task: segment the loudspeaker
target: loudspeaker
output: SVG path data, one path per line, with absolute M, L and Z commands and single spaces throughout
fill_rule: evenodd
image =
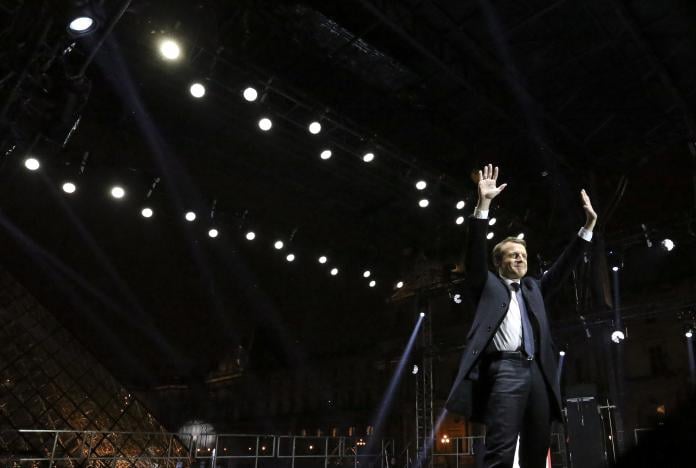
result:
M 602 424 L 599 413 L 598 403 L 594 397 L 566 398 L 567 437 L 571 468 L 607 468 L 607 462 Z

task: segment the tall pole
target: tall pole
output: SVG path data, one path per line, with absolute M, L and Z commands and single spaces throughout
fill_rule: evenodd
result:
M 612 340 L 615 344 L 615 385 L 616 391 L 615 400 L 616 411 L 615 415 L 616 429 L 616 436 L 619 454 L 624 453 L 625 443 L 625 435 L 623 417 L 623 411 L 625 402 L 623 352 L 624 343 L 623 342 L 625 337 L 623 323 L 621 316 L 620 305 L 620 288 L 619 267 L 612 267 L 612 273 L 613 295 L 614 321 L 615 327 L 612 336 Z

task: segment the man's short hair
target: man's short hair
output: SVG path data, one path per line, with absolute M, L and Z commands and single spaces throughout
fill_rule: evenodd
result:
M 522 245 L 526 248 L 526 242 L 522 239 L 515 237 L 507 237 L 500 242 L 494 246 L 492 253 L 494 266 L 498 267 L 501 263 L 502 259 L 502 246 L 506 243 L 514 243 Z

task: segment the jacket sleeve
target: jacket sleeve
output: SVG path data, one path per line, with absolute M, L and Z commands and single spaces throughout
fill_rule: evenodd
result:
M 486 237 L 487 219 L 478 219 L 472 215 L 469 219 L 469 226 L 463 262 L 469 288 L 478 296 L 484 287 L 487 277 L 488 271 Z
M 541 295 L 546 299 L 554 293 L 568 276 L 580 259 L 590 243 L 576 235 L 552 265 L 542 276 L 540 282 Z

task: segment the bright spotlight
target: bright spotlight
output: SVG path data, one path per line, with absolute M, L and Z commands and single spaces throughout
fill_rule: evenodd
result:
M 141 215 L 145 218 L 151 218 L 153 215 L 154 214 L 152 209 L 148 207 L 146 207 L 141 210 Z
M 523 240 L 525 238 L 525 234 L 524 233 L 520 233 L 516 236 L 517 238 L 518 239 Z
M 668 239 L 664 239 L 661 243 L 662 248 L 665 250 L 669 252 L 673 250 L 675 246 L 675 244 L 672 240 Z
M 190 87 L 190 92 L 192 96 L 196 98 L 200 98 L 204 96 L 206 91 L 206 89 L 204 85 L 200 83 L 196 82 L 197 83 L 193 83 Z
M 255 88 L 251 87 L 247 87 L 243 92 L 243 96 L 246 101 L 252 102 L 256 100 L 258 96 L 258 93 Z
M 461 304 L 462 303 L 462 299 L 461 294 L 457 293 L 453 295 L 453 302 L 457 304 Z
M 248 231 L 245 236 L 247 240 L 252 241 L 250 240 L 254 240 L 256 236 L 255 232 L 251 231 Z
M 31 158 L 27 158 L 24 162 L 25 168 L 31 171 L 35 171 L 39 169 L 40 167 L 40 163 L 36 158 L 30 157 Z
M 375 280 L 371 280 L 369 283 L 369 285 L 372 289 L 373 288 L 376 286 L 376 282 Z
M 611 338 L 612 342 L 617 343 L 617 344 L 624 340 L 625 336 L 624 332 L 620 330 L 616 330 L 611 334 Z
M 284 243 L 280 240 L 279 240 L 274 243 L 274 248 L 278 250 L 280 250 L 284 247 Z
M 332 156 L 332 151 L 327 149 L 325 150 L 323 150 L 320 154 L 321 159 L 323 160 L 327 160 L 331 158 Z
M 212 228 L 208 231 L 208 235 L 210 238 L 214 238 L 218 237 L 219 233 L 218 229 Z
M 112 197 L 118 199 L 122 199 L 125 195 L 125 191 L 122 187 L 118 186 L 113 186 L 110 192 Z
M 690 339 L 691 338 L 693 337 L 693 332 L 692 330 L 688 330 L 685 334 L 685 337 Z
M 424 190 L 427 186 L 427 185 L 426 181 L 422 180 L 419 180 L 415 185 L 417 190 Z
M 496 224 L 497 220 L 495 217 L 491 217 L 493 218 L 490 218 L 488 223 L 490 227 L 491 226 L 494 226 Z
M 165 59 L 170 60 L 175 60 L 180 57 L 181 51 L 179 44 L 175 40 L 167 39 L 160 42 L 159 49 L 161 54 Z
M 293 262 L 295 259 L 295 255 L 292 253 L 291 253 L 286 256 L 286 260 L 289 262 Z
M 425 317 L 425 312 L 420 312 L 419 315 L 421 317 Z
M 374 160 L 375 156 L 374 153 L 370 152 L 364 154 L 362 158 L 364 162 L 366 162 L 368 163 Z
M 95 22 L 91 17 L 85 16 L 80 16 L 75 18 L 70 22 L 68 27 L 71 32 L 80 34 L 88 32 L 93 26 Z
M 494 232 L 490 231 L 492 232 L 488 232 L 486 236 L 489 240 L 493 238 L 494 236 Z
M 315 135 L 321 132 L 322 127 L 320 123 L 316 121 L 312 121 L 309 125 L 308 129 L 311 134 Z
M 366 278 L 370 277 L 371 273 L 371 271 L 369 270 L 367 270 L 363 272 L 363 277 Z
M 326 256 L 321 256 L 318 258 L 318 262 L 321 264 L 325 264 L 327 261 L 328 260 Z
M 421 208 L 426 208 L 428 205 L 429 207 L 429 200 L 427 199 L 421 199 L 418 203 Z
M 403 287 L 404 285 L 405 284 L 401 281 L 400 281 L 396 283 L 396 288 L 399 289 Z
M 566 352 L 562 350 L 559 353 L 560 356 L 563 357 L 566 355 Z
M 463 224 L 465 219 L 464 218 L 463 216 L 460 216 L 456 218 L 455 222 L 458 226 L 459 225 Z
M 419 371 L 419 366 L 414 364 L 411 371 L 413 375 L 416 375 Z
M 336 276 L 339 272 L 338 268 L 332 268 L 330 272 L 330 273 L 332 276 Z
M 459 210 L 463 209 L 465 206 L 465 201 L 461 200 L 459 201 L 458 201 L 456 205 L 456 209 Z
M 258 124 L 259 128 L 263 131 L 267 131 L 271 129 L 272 125 L 272 121 L 268 118 L 264 117 L 259 120 Z
M 186 221 L 191 222 L 195 221 L 196 217 L 196 213 L 192 211 L 190 211 L 186 213 L 185 216 Z
M 66 182 L 62 185 L 62 189 L 65 193 L 70 194 L 74 193 L 76 190 L 76 186 L 74 183 L 70 182 Z
M 611 268 L 613 272 L 617 272 L 619 271 L 619 267 L 618 266 L 614 266 Z

